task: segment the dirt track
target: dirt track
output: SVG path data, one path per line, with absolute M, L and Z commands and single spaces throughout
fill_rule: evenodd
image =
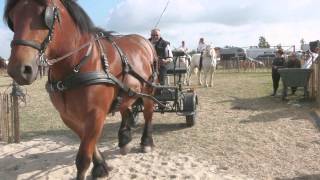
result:
M 251 73 L 247 74 L 241 73 L 219 73 L 215 75 L 214 88 L 203 88 L 196 86 L 200 101 L 196 127 L 186 128 L 184 117 L 179 117 L 174 114 L 154 114 L 154 140 L 158 150 L 188 155 L 194 158 L 207 161 L 211 164 L 216 165 L 218 171 L 228 174 L 242 174 L 255 179 L 320 179 L 320 140 L 319 131 L 309 113 L 314 110 L 315 103 L 301 100 L 301 90 L 297 96 L 289 96 L 290 101 L 282 103 L 280 95 L 276 97 L 270 97 L 271 87 L 270 73 Z M 41 94 L 32 87 L 27 87 L 31 101 L 28 105 L 22 109 L 22 134 L 24 140 L 33 139 L 43 135 L 65 136 L 75 139 L 74 135 L 64 127 L 56 112 L 49 104 L 48 98 L 43 87 L 45 80 L 42 80 L 35 85 L 41 87 Z M 101 141 L 108 146 L 113 146 L 117 144 L 117 132 L 119 125 L 119 116 L 108 117 Z M 138 146 L 142 130 L 140 126 L 134 130 L 134 145 Z M 73 164 L 72 157 L 68 163 Z M 76 145 L 78 140 L 72 140 Z M 107 155 L 107 159 L 112 157 Z
M 271 87 L 270 75 L 268 73 L 260 74 L 225 74 L 221 73 L 216 75 L 213 88 L 197 88 L 200 100 L 197 121 L 197 125 L 191 128 L 186 128 L 183 117 L 178 118 L 174 115 L 170 114 L 156 114 L 154 122 L 155 142 L 159 148 L 175 152 L 188 153 L 194 156 L 211 161 L 221 169 L 231 173 L 238 172 L 247 175 L 256 179 L 288 179 L 296 178 L 301 179 L 320 179 L 320 140 L 319 131 L 313 122 L 310 113 L 314 108 L 314 102 L 304 101 L 301 98 L 302 92 L 300 91 L 297 96 L 290 96 L 288 102 L 281 102 L 280 91 L 278 97 L 270 97 Z M 136 138 L 140 137 L 140 132 Z

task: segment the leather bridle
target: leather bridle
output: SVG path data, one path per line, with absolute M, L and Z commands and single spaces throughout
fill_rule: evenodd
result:
M 45 55 L 45 52 L 48 46 L 52 39 L 54 32 L 54 25 L 57 20 L 60 24 L 60 13 L 58 8 L 53 4 L 48 6 L 47 7 L 45 11 L 44 18 L 44 20 L 46 25 L 48 29 L 48 34 L 41 44 L 32 40 L 15 39 L 11 41 L 11 48 L 15 46 L 26 46 L 31 47 L 38 50 L 38 59 L 40 63 L 38 64 L 42 64 L 47 63 L 47 59 Z M 13 26 L 12 28 L 13 23 L 9 21 L 9 28 L 13 31 L 14 31 Z

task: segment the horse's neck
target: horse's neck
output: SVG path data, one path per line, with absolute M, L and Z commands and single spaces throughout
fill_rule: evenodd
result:
M 212 54 L 212 56 L 209 56 L 205 53 L 203 57 L 204 60 L 203 61 L 204 63 L 208 62 L 206 63 L 214 64 L 215 65 L 217 61 L 217 58 L 215 53 Z
M 92 42 L 91 51 L 90 50 L 90 45 L 87 46 L 81 49 L 82 46 L 92 41 L 92 35 L 88 34 L 87 35 L 83 35 L 81 38 L 75 39 L 79 36 L 75 35 L 74 36 L 69 38 L 65 38 L 65 42 L 63 43 L 54 50 L 54 55 L 50 55 L 49 57 L 54 57 L 52 58 L 57 59 L 61 58 L 61 61 L 58 62 L 51 66 L 50 67 L 51 74 L 53 79 L 60 79 L 67 76 L 72 73 L 76 65 L 80 64 L 80 61 L 83 61 L 87 53 L 91 53 L 88 55 L 88 59 L 81 69 L 87 64 L 92 64 L 92 59 L 96 59 L 97 53 L 97 49 L 94 42 L 93 44 Z

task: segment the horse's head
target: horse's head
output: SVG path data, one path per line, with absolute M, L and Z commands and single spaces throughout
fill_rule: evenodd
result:
M 11 43 L 11 53 L 8 66 L 8 74 L 18 83 L 22 85 L 27 85 L 32 83 L 37 78 L 38 66 L 40 62 L 46 60 L 46 56 L 51 57 L 56 57 L 60 54 L 66 53 L 63 51 L 67 51 L 65 47 L 75 46 L 77 45 L 74 40 L 72 42 L 71 38 L 80 38 L 79 34 L 75 34 L 75 30 L 77 27 L 73 22 L 74 18 L 69 15 L 67 8 L 65 8 L 65 4 L 72 4 L 76 2 L 70 0 L 66 1 L 54 0 L 8 0 L 5 8 L 4 19 L 6 20 L 9 27 L 14 33 L 13 39 Z
M 17 82 L 22 85 L 31 84 L 36 79 L 38 68 L 38 64 L 40 60 L 40 56 L 44 55 L 51 38 L 53 28 L 58 15 L 58 9 L 53 5 L 49 5 L 46 1 L 24 0 L 8 0 L 7 3 L 4 16 L 10 29 L 15 33 L 11 45 L 11 54 L 8 67 L 8 74 Z
M 217 54 L 215 54 L 215 50 L 211 45 L 207 45 L 204 51 L 204 55 L 205 55 L 212 58 Z

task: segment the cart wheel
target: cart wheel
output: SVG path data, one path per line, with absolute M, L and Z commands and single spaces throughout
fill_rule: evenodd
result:
M 195 125 L 196 121 L 196 108 L 198 103 L 198 99 L 196 94 L 192 93 L 187 93 L 186 95 L 185 93 L 184 106 L 184 111 L 187 112 L 192 112 L 192 114 L 188 115 L 186 115 L 186 123 L 188 127 L 191 127 Z
M 186 118 L 186 123 L 188 127 L 190 127 L 194 126 L 196 122 L 195 118 L 196 114 L 192 114 L 194 115 L 187 115 Z

